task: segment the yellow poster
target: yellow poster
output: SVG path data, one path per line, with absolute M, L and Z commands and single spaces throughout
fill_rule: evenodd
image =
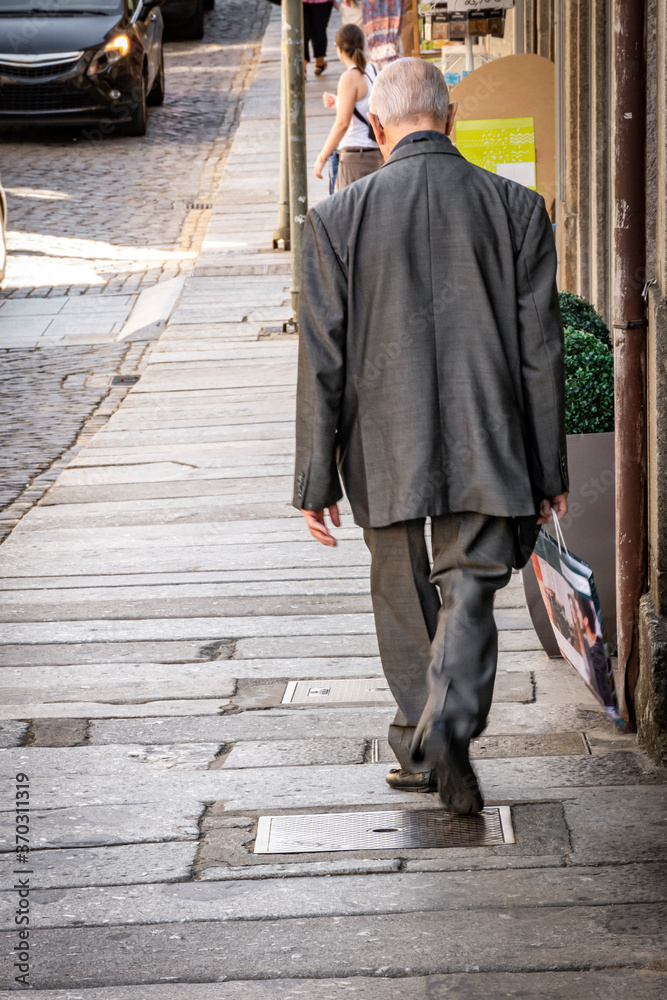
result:
M 532 117 L 504 119 L 489 119 L 473 121 L 457 121 L 456 126 L 456 145 L 458 150 L 471 162 L 485 169 L 520 183 L 531 189 L 536 190 L 535 141 L 534 121 Z

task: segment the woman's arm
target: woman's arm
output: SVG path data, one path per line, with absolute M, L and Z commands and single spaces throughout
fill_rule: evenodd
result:
M 352 73 L 346 72 L 340 78 L 337 89 L 338 103 L 336 118 L 325 143 L 315 163 L 315 175 L 321 179 L 323 165 L 336 148 L 348 129 L 352 118 L 357 97 L 358 81 Z

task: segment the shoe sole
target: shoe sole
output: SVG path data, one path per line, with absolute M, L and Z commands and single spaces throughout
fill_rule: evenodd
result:
M 393 790 L 406 792 L 423 793 L 434 793 L 438 791 L 437 784 L 431 783 L 421 786 L 394 784 L 387 782 L 388 786 Z

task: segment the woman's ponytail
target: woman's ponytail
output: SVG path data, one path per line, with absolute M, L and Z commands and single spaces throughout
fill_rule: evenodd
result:
M 347 24 L 340 28 L 335 37 L 335 43 L 354 63 L 361 72 L 364 72 L 367 64 L 367 60 L 365 54 L 365 35 L 361 28 L 353 24 Z

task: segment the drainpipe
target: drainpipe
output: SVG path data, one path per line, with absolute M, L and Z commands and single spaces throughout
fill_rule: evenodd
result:
M 305 222 L 308 209 L 307 204 L 306 128 L 305 113 L 305 82 L 303 32 L 303 0 L 282 0 L 285 19 L 285 38 L 287 57 L 287 73 L 289 100 L 289 132 L 288 136 L 289 160 L 290 238 L 292 261 L 292 275 L 291 298 L 293 314 L 290 326 L 297 329 L 303 238 Z
M 642 293 L 645 280 L 645 161 L 646 127 L 645 0 L 613 0 L 613 72 L 612 95 L 613 149 L 613 328 L 614 332 L 616 459 L 616 552 L 619 697 L 624 718 L 634 728 L 634 694 L 639 672 L 638 623 L 640 599 L 646 588 L 647 563 L 646 380 L 646 315 Z

